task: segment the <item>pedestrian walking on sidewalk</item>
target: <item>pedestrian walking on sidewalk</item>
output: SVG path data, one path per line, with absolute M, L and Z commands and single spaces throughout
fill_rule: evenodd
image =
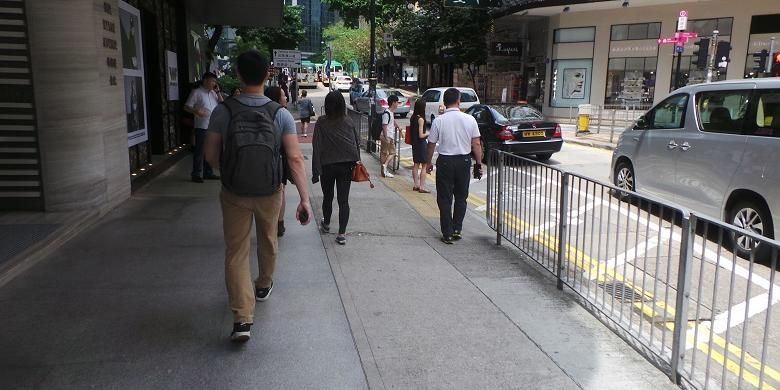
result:
M 282 181 L 281 179 L 282 189 L 280 195 L 281 199 L 281 203 L 277 226 L 277 237 L 282 237 L 286 231 L 284 223 L 284 215 L 286 211 L 286 187 L 287 181 L 292 181 L 289 175 L 289 167 L 286 161 L 286 154 L 283 147 L 281 151 L 282 171 Z M 265 94 L 268 98 L 277 103 L 286 109 L 288 104 L 288 100 L 286 95 L 280 87 L 274 86 L 266 88 Z
M 395 176 L 389 172 L 387 168 L 388 164 L 393 161 L 396 155 L 396 145 L 395 140 L 398 127 L 394 117 L 394 111 L 398 106 L 399 98 L 394 95 L 390 95 L 387 99 L 388 106 L 382 114 L 381 122 L 382 124 L 382 133 L 380 139 L 380 153 L 381 173 L 383 177 L 391 178 Z
M 206 157 L 210 164 L 221 167 L 223 187 L 220 196 L 223 219 L 223 230 L 226 247 L 225 258 L 225 279 L 234 322 L 230 340 L 243 342 L 249 339 L 256 301 L 266 301 L 274 288 L 273 277 L 278 250 L 277 223 L 281 202 L 281 149 L 285 151 L 291 175 L 300 195 L 295 217 L 302 224 L 308 224 L 312 213 L 305 177 L 304 159 L 299 146 L 293 117 L 288 111 L 264 95 L 264 85 L 268 77 L 269 61 L 257 51 L 248 51 L 239 55 L 236 62 L 238 75 L 244 86 L 242 95 L 227 100 L 215 109 L 211 119 L 206 147 Z M 249 256 L 253 218 L 256 225 L 259 275 L 252 283 Z
M 204 179 L 213 180 L 221 178 L 214 173 L 212 167 L 209 162 L 204 160 L 204 145 L 206 138 L 210 119 L 212 112 L 223 99 L 220 93 L 218 93 L 217 77 L 214 73 L 206 72 L 202 77 L 199 87 L 193 90 L 190 94 L 184 106 L 184 110 L 193 114 L 195 118 L 194 122 L 195 142 L 193 160 L 193 168 L 191 174 L 191 180 L 196 183 L 203 183 Z
M 429 130 L 429 126 L 425 119 L 425 112 L 426 104 L 424 100 L 419 99 L 415 102 L 413 114 L 411 118 L 409 131 L 411 131 L 413 160 L 412 175 L 414 184 L 413 191 L 418 191 L 421 193 L 431 193 L 425 188 L 426 176 L 424 172 L 429 161 L 427 158 L 427 150 Z
M 426 170 L 429 175 L 433 170 L 433 156 L 437 143 L 439 153 L 436 163 L 437 172 L 436 177 L 437 202 L 440 213 L 441 239 L 445 244 L 452 244 L 454 240 L 462 239 L 462 227 L 467 207 L 466 201 L 469 190 L 471 167 L 471 153 L 476 158 L 475 173 L 481 174 L 482 149 L 480 139 L 480 134 L 476 120 L 471 116 L 460 111 L 460 92 L 454 88 L 450 88 L 445 91 L 443 99 L 446 108 L 445 112 L 433 121 L 428 139 L 427 158 L 429 162 Z
M 336 242 L 341 245 L 346 245 L 346 230 L 350 214 L 349 195 L 352 178 L 352 170 L 360 159 L 360 137 L 353 123 L 346 115 L 346 105 L 343 97 L 340 92 L 332 91 L 326 95 L 324 106 L 325 114 L 317 120 L 313 137 L 312 182 L 316 183 L 320 181 L 323 193 L 323 202 L 322 206 L 323 216 L 321 227 L 324 232 L 329 232 L 332 212 L 332 206 L 334 195 L 334 185 L 336 190 L 339 209 L 339 227 Z
M 308 127 L 312 117 L 314 117 L 315 113 L 314 107 L 311 99 L 307 97 L 307 91 L 302 89 L 301 93 L 301 97 L 298 101 L 299 113 L 300 118 L 303 137 L 308 137 Z

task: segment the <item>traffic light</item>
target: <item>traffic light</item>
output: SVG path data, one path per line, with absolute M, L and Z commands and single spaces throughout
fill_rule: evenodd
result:
M 754 63 L 752 70 L 755 73 L 764 73 L 766 69 L 767 61 L 769 58 L 769 52 L 765 49 L 757 53 L 753 53 L 752 55 Z
M 771 75 L 774 77 L 780 77 L 780 52 L 777 52 L 772 54 L 772 62 Z
M 694 45 L 698 46 L 698 49 L 692 53 L 694 58 L 692 64 L 697 68 L 702 70 L 707 68 L 708 64 L 709 51 L 710 43 L 710 39 L 706 38 L 702 38 L 697 42 L 694 43 Z
M 732 48 L 729 42 L 725 41 L 719 41 L 717 44 L 715 59 L 715 62 L 718 67 L 723 68 L 727 67 L 728 63 L 730 61 L 729 54 Z

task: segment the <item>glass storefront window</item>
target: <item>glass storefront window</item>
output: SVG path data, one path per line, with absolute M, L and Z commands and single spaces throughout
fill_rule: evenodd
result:
M 617 25 L 613 25 L 611 28 L 611 41 L 633 40 L 656 39 L 660 37 L 661 23 L 659 22 L 652 23 L 627 24 Z
M 638 58 L 610 58 L 608 67 L 606 91 L 604 104 L 625 105 L 651 104 L 653 100 L 655 88 L 657 57 L 640 57 Z
M 576 28 L 555 29 L 554 34 L 554 43 L 566 43 L 589 42 L 593 42 L 595 39 L 595 27 L 580 27 Z
M 689 21 L 688 26 L 688 31 L 697 33 L 700 37 L 712 35 L 714 30 L 718 30 L 720 36 L 727 36 L 731 35 L 733 20 L 733 18 L 724 18 L 702 19 Z

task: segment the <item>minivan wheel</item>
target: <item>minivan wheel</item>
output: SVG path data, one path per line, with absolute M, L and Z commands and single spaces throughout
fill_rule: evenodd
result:
M 619 188 L 631 191 L 635 191 L 635 177 L 633 169 L 631 165 L 624 161 L 617 164 L 614 174 L 614 185 Z M 621 197 L 625 197 L 629 193 L 621 192 Z
M 745 200 L 737 202 L 732 206 L 727 215 L 727 222 L 744 229 L 769 238 L 773 238 L 774 233 L 771 215 L 768 210 L 763 204 L 754 201 Z M 768 259 L 771 254 L 771 248 L 766 244 L 753 239 L 749 236 L 737 233 L 731 233 L 730 238 L 732 248 L 740 258 L 750 259 L 753 254 L 756 260 Z

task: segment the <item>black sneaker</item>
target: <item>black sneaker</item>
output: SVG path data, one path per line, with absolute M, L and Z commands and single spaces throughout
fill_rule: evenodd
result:
M 255 293 L 256 291 L 256 301 L 258 301 L 262 302 L 268 300 L 273 288 L 273 281 L 272 281 L 270 286 L 266 288 L 256 288 Z
M 453 244 L 453 240 L 452 236 L 442 236 L 440 239 L 443 243 L 448 244 Z
M 321 230 L 326 233 L 328 233 L 330 232 L 330 228 L 328 224 L 325 223 L 324 219 L 323 218 L 321 221 L 320 227 L 321 225 Z
M 250 333 L 251 323 L 233 323 L 233 330 L 231 334 L 231 341 L 236 342 L 247 342 L 250 338 Z
M 204 179 L 198 176 L 192 176 L 192 182 L 197 183 L 204 183 Z
M 462 238 L 462 236 L 461 231 L 455 231 L 452 236 L 452 240 L 455 241 L 461 240 Z
M 346 245 L 346 237 L 342 235 L 338 235 L 340 236 L 337 236 L 336 241 L 339 245 Z

